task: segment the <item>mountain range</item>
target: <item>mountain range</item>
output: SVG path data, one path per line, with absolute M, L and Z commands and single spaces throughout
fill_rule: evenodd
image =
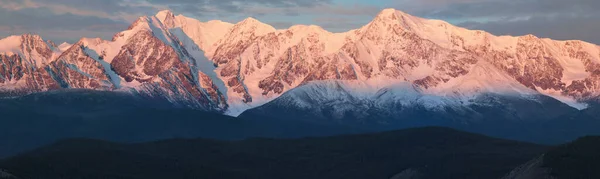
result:
M 577 109 L 584 109 L 600 95 L 600 47 L 583 41 L 559 41 L 527 35 L 518 37 L 493 35 L 483 31 L 460 28 L 443 21 L 419 18 L 394 9 L 384 9 L 370 22 L 361 28 L 341 33 L 332 33 L 313 25 L 296 25 L 286 29 L 276 29 L 253 18 L 248 18 L 236 24 L 219 21 L 203 22 L 167 11 L 162 11 L 154 16 L 140 17 L 126 30 L 115 34 L 112 40 L 85 37 L 73 44 L 57 45 L 36 35 L 29 34 L 8 37 L 0 41 L 0 88 L 2 96 L 12 96 L 68 88 L 119 91 L 163 97 L 180 106 L 218 112 L 236 116 L 247 110 L 270 102 L 283 95 L 288 99 L 307 94 L 337 99 L 371 101 L 380 105 L 412 106 L 419 105 L 429 109 L 461 108 L 479 103 L 482 96 L 491 95 L 524 99 L 539 104 L 541 96 L 548 96 Z M 307 101 L 295 101 L 298 107 L 318 105 Z M 344 113 L 343 109 L 336 109 L 338 113 Z
M 204 22 L 167 11 L 138 18 L 124 31 L 116 33 L 112 39 L 84 38 L 74 43 L 57 44 L 34 34 L 7 37 L 0 40 L 0 172 L 0 178 L 326 178 L 586 178 L 597 176 L 598 137 L 585 137 L 566 143 L 583 136 L 600 134 L 600 46 L 577 40 L 560 41 L 532 36 L 498 36 L 482 31 L 462 28 L 443 21 L 416 17 L 394 9 L 385 9 L 364 27 L 335 34 L 315 25 L 298 25 L 278 30 L 251 17 L 234 24 L 216 20 Z
M 116 33 L 112 39 L 84 38 L 73 44 L 63 43 L 59 45 L 32 34 L 13 36 L 0 40 L 0 110 L 3 114 L 0 120 L 0 137 L 9 148 L 0 149 L 0 157 L 11 155 L 65 138 L 84 137 L 126 142 L 138 142 L 183 136 L 223 139 L 240 139 L 254 137 L 289 138 L 383 131 L 430 126 L 447 127 L 501 138 L 545 144 L 561 144 L 586 135 L 600 135 L 599 101 L 600 89 L 600 47 L 583 41 L 559 41 L 527 35 L 518 37 L 498 36 L 482 31 L 460 28 L 443 21 L 419 18 L 394 9 L 385 9 L 363 27 L 343 33 L 332 33 L 313 25 L 296 25 L 286 29 L 276 29 L 253 18 L 248 18 L 236 24 L 219 21 L 203 22 L 167 11 L 138 18 L 127 30 Z

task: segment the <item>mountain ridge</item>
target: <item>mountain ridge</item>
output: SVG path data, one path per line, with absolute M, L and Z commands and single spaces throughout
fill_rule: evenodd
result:
M 550 96 L 579 109 L 585 108 L 584 101 L 596 99 L 600 94 L 600 47 L 586 42 L 578 41 L 555 41 L 530 35 L 515 37 L 493 35 L 484 31 L 461 28 L 440 20 L 431 20 L 413 16 L 394 9 L 383 9 L 371 22 L 360 28 L 335 34 L 315 25 L 296 25 L 286 29 L 277 29 L 254 18 L 248 18 L 235 24 L 218 21 L 203 22 L 167 11 L 161 11 L 154 16 L 140 17 L 125 31 L 116 33 L 111 41 L 83 38 L 68 49 L 49 46 L 40 39 L 33 44 L 46 58 L 36 57 L 36 61 L 44 62 L 42 66 L 25 64 L 3 66 L 0 70 L 0 90 L 11 95 L 17 95 L 63 88 L 84 88 L 88 89 L 136 91 L 156 95 L 167 95 L 173 102 L 186 104 L 193 108 L 222 112 L 236 116 L 247 109 L 262 105 L 278 97 L 285 92 L 312 81 L 337 80 L 380 81 L 378 87 L 404 82 L 410 82 L 422 88 L 426 94 L 433 94 L 441 97 L 464 96 L 475 96 L 488 92 L 503 94 L 494 89 L 528 89 L 532 92 Z M 5 48 L 0 58 L 3 64 L 13 64 L 28 58 L 24 45 L 22 49 Z M 492 83 L 489 79 L 477 78 L 477 74 L 485 76 L 503 76 Z M 458 91 L 453 88 L 468 86 Z M 135 63 L 127 62 L 133 58 Z

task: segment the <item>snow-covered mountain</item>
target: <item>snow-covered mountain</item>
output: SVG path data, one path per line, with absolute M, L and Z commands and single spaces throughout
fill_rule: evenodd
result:
M 2 55 L 3 67 L 0 71 L 2 75 L 2 90 L 12 94 L 19 94 L 65 88 L 79 88 L 99 90 L 124 90 L 142 94 L 162 96 L 179 105 L 217 111 L 223 111 L 228 108 L 225 97 L 213 82 L 213 77 L 209 76 L 201 71 L 206 65 L 199 65 L 197 59 L 207 60 L 196 46 L 195 48 L 185 39 L 180 40 L 176 31 L 166 27 L 156 16 L 139 18 L 125 31 L 116 34 L 112 40 L 108 41 L 97 38 L 83 38 L 76 43 L 67 48 L 65 44 L 54 47 L 54 52 L 39 36 L 29 35 L 24 35 L 20 37 L 11 37 L 5 40 L 13 44 L 3 48 L 9 50 Z M 187 47 L 194 51 L 187 52 Z
M 328 92 L 338 88 L 353 89 L 338 101 L 368 99 L 377 103 L 416 103 L 432 107 L 466 106 L 483 95 L 490 94 L 531 99 L 541 95 L 550 96 L 577 108 L 585 108 L 585 102 L 600 96 L 600 46 L 580 41 L 557 41 L 528 35 L 519 37 L 497 36 L 482 31 L 460 28 L 443 21 L 419 18 L 393 9 L 385 9 L 366 25 L 358 29 L 340 33 L 331 33 L 317 26 L 298 25 L 278 30 L 251 17 L 235 24 L 218 21 L 203 22 L 167 11 L 161 11 L 156 16 L 141 17 L 125 31 L 117 33 L 111 41 L 85 38 L 70 46 L 66 44 L 58 45 L 44 41 L 37 35 L 14 36 L 3 39 L 0 44 L 0 90 L 13 95 L 63 88 L 81 88 L 101 90 L 123 90 L 146 95 L 161 96 L 181 105 L 237 115 L 246 110 L 269 102 L 285 93 L 289 96 L 303 95 L 294 93 L 304 89 L 292 90 L 301 87 L 315 91 L 311 95 L 333 98 Z

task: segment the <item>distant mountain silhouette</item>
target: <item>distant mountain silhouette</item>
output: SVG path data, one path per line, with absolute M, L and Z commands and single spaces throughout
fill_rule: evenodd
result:
M 352 179 L 400 177 L 404 175 L 418 176 L 426 179 L 430 178 L 463 179 L 499 178 L 520 164 L 525 162 L 538 155 L 549 147 L 545 146 L 492 138 L 476 134 L 467 133 L 445 128 L 429 127 L 370 134 L 298 139 L 263 139 L 259 138 L 237 141 L 222 141 L 202 139 L 175 139 L 144 143 L 126 144 L 86 139 L 77 139 L 65 140 L 0 162 L 0 168 L 6 169 L 18 177 L 27 178 L 61 179 L 76 178 L 118 178 L 127 179 L 142 178 L 147 179 L 182 178 L 259 178 L 263 179 L 276 178 L 302 179 L 309 178 L 339 178 Z

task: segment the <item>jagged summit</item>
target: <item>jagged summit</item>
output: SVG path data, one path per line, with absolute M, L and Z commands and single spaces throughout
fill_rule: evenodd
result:
M 11 36 L 0 40 L 0 54 L 11 55 L 18 55 L 24 58 L 30 63 L 37 67 L 42 65 L 51 61 L 54 54 L 51 49 L 51 45 L 40 36 L 36 34 L 27 33 L 19 36 Z
M 170 27 L 174 27 L 175 25 L 176 15 L 175 17 L 174 13 L 169 10 L 164 10 L 159 12 L 154 16 L 157 17 L 165 26 Z
M 259 24 L 257 23 L 263 24 L 262 22 L 257 19 L 256 19 L 252 17 L 248 17 L 239 22 L 239 24 Z
M 417 31 L 425 22 L 420 18 L 413 16 L 398 10 L 392 8 L 388 8 L 383 10 L 369 23 L 362 28 L 362 31 L 376 31 L 376 33 L 390 33 L 390 31 L 399 30 L 413 31 Z
M 377 20 L 391 20 L 395 21 L 410 20 L 408 19 L 413 20 L 418 19 L 417 17 L 413 16 L 402 11 L 391 8 L 387 8 L 389 9 L 384 9 L 377 14 L 374 19 Z
M 21 36 L 25 39 L 30 39 L 41 40 L 43 41 L 42 37 L 37 34 L 27 33 L 25 34 L 24 34 Z
M 148 23 L 149 19 L 149 17 L 145 16 L 143 16 L 138 18 L 126 29 L 128 30 L 132 30 L 141 25 Z
M 85 46 L 93 45 L 97 45 L 106 41 L 102 40 L 104 39 L 98 38 L 90 38 L 84 37 L 80 39 L 76 44 L 77 44 Z
M 223 39 L 222 43 L 231 42 L 237 42 L 246 38 L 252 38 L 265 35 L 272 32 L 274 32 L 277 30 L 275 28 L 256 19 L 251 17 L 249 17 L 239 22 L 232 27 L 231 26 L 231 31 L 226 34 Z
M 270 25 L 264 23 L 252 17 L 249 17 L 235 24 L 234 29 L 236 28 L 240 28 L 249 29 L 247 28 L 255 29 L 259 31 L 275 31 L 275 28 L 274 28 Z
M 392 8 L 387 8 L 382 10 L 381 10 L 376 17 L 387 18 L 396 18 L 402 16 L 409 15 L 399 10 Z
M 163 11 L 159 11 L 155 16 L 156 16 L 160 19 L 165 19 L 167 17 L 173 17 L 175 16 L 173 12 L 170 10 L 161 10 Z
M 57 46 L 58 50 L 61 50 L 59 51 L 63 52 L 72 46 L 72 44 L 65 42 L 61 43 L 61 44 Z

